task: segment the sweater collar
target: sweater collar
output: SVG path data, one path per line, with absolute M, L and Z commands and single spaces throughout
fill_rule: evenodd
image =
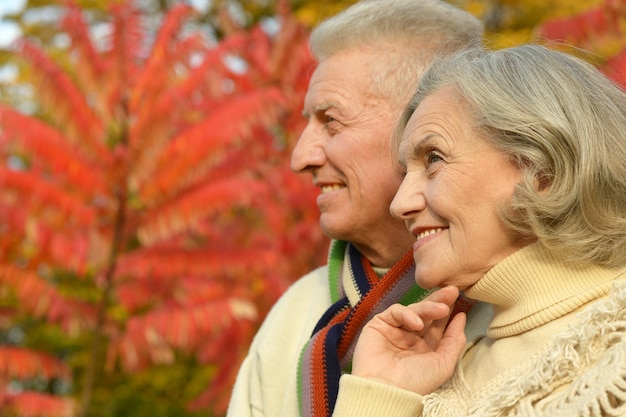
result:
M 540 326 L 573 311 L 592 300 L 607 295 L 613 282 L 624 270 L 608 269 L 593 265 L 580 266 L 569 264 L 539 243 L 534 243 L 509 256 L 497 264 L 475 284 L 464 292 L 467 297 L 492 304 L 494 309 L 494 315 L 487 332 L 488 337 L 499 338 L 519 334 Z

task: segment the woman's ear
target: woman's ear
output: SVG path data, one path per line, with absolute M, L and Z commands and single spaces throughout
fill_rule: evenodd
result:
M 552 175 L 542 172 L 538 172 L 535 176 L 534 182 L 534 186 L 536 190 L 537 190 L 539 194 L 543 194 L 547 193 L 552 183 Z

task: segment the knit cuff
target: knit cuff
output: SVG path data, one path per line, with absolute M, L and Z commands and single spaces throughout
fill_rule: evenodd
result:
M 378 417 L 382 415 L 392 415 L 396 417 L 415 417 L 421 415 L 423 408 L 423 397 L 418 394 L 379 382 L 346 374 L 340 378 L 339 393 L 333 415 L 335 417 Z

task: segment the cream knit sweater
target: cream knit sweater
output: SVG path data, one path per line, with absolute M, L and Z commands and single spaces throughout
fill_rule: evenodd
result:
M 329 285 L 329 272 L 327 266 L 318 268 L 297 280 L 280 298 L 272 308 L 253 340 L 248 353 L 239 371 L 228 408 L 227 417 L 296 417 L 300 414 L 298 402 L 298 367 L 300 355 L 304 345 L 308 342 L 315 327 L 321 317 L 332 304 Z M 356 292 L 348 291 L 348 297 L 353 307 L 359 300 L 361 296 Z M 348 262 L 344 262 L 344 271 L 341 275 L 349 282 Z M 375 269 L 382 276 L 387 269 Z M 350 284 L 344 283 L 345 287 L 349 288 Z
M 302 348 L 310 338 L 313 330 L 322 315 L 331 304 L 330 292 L 328 282 L 328 268 L 324 266 L 313 271 L 294 283 L 272 308 L 255 337 L 250 347 L 249 352 L 239 371 L 226 417 L 297 417 L 299 413 L 297 390 L 297 375 L 299 359 Z
M 508 257 L 497 265 L 475 285 L 465 292 L 468 297 L 493 304 L 494 315 L 483 337 L 470 341 L 453 377 L 435 393 L 424 396 L 349 375 L 342 376 L 339 396 L 334 415 L 338 417 L 396 416 L 455 417 L 522 416 L 527 417 L 626 416 L 626 269 L 612 270 L 593 266 L 582 268 L 563 263 L 539 244 L 533 244 Z M 470 315 L 469 321 L 479 319 Z

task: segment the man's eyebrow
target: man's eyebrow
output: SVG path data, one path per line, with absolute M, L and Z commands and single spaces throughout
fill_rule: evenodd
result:
M 314 105 L 311 111 L 304 109 L 303 108 L 302 114 L 305 118 L 309 118 L 311 115 L 319 112 L 323 112 L 333 107 L 339 107 L 338 103 L 337 103 L 333 101 L 326 101 L 328 102 L 324 102 Z

